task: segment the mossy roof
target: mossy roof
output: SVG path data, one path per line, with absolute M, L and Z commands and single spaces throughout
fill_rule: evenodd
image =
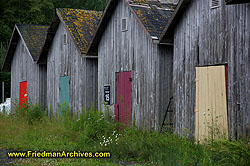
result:
M 82 54 L 85 54 L 89 43 L 91 40 L 96 30 L 98 24 L 102 15 L 102 12 L 85 10 L 79 9 L 59 8 L 58 7 L 57 11 L 61 18 L 64 22 L 65 23 L 77 46 L 80 50 Z
M 42 47 L 44 43 L 46 37 L 48 26 L 43 25 L 39 25 L 21 24 L 17 24 L 17 27 L 20 32 L 23 39 L 34 61 L 37 61 L 38 58 L 42 49 Z

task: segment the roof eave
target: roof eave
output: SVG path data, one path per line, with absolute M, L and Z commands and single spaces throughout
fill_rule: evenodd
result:
M 126 4 L 135 17 L 139 24 L 139 26 L 140 24 L 142 28 L 146 34 L 148 38 L 152 40 L 153 44 L 155 39 L 153 39 L 154 37 L 150 35 L 150 34 L 143 24 L 142 22 L 137 15 L 130 5 L 128 1 L 125 1 Z
M 13 57 L 14 53 L 16 49 L 17 43 L 18 45 L 18 41 L 20 37 L 20 36 L 16 38 L 14 37 L 18 36 L 18 32 L 16 28 L 17 28 L 16 25 L 15 25 L 13 29 L 10 42 L 9 42 L 7 51 L 5 55 L 4 64 L 3 62 L 2 69 L 0 69 L 4 72 L 10 72 L 11 70 L 11 61 Z M 11 55 L 12 53 L 12 57 L 10 57 Z M 16 41 L 13 41 L 14 40 Z
M 239 4 L 246 3 L 250 3 L 250 0 L 226 0 L 226 4 L 228 5 Z
M 118 4 L 119 0 L 110 0 L 105 9 L 101 19 L 100 20 L 95 33 L 87 49 L 86 53 L 87 57 L 89 55 L 93 56 L 97 56 L 98 52 L 98 46 L 102 36 L 108 24 L 112 14 Z
M 174 12 L 169 21 L 164 30 L 160 36 L 160 42 L 161 44 L 168 43 L 173 43 L 173 39 L 174 29 L 178 22 L 180 17 L 182 17 L 183 14 L 186 8 L 191 1 L 192 0 L 180 0 Z
M 86 56 L 86 53 L 82 53 L 81 55 L 83 58 L 90 59 L 98 59 L 98 56 L 90 56 L 92 55 Z
M 20 37 L 22 40 L 26 49 L 27 50 L 30 57 L 35 64 L 36 61 L 32 56 L 30 51 L 26 44 L 26 43 L 22 35 L 22 34 L 19 29 L 17 25 L 16 28 L 20 36 Z
M 23 41 L 24 45 L 26 48 L 30 57 L 34 63 L 34 60 L 24 40 L 20 31 L 19 30 L 17 25 L 15 24 L 12 34 L 10 42 L 8 46 L 8 47 L 5 57 L 4 62 L 2 67 L 2 71 L 5 72 L 10 72 L 11 70 L 11 62 L 15 53 L 16 48 L 19 40 L 20 38 Z
M 46 64 L 47 62 L 47 56 L 49 51 L 55 35 L 60 23 L 60 20 L 56 13 L 56 11 L 53 19 L 48 29 L 47 33 L 46 38 L 43 45 L 42 50 L 39 57 L 38 56 L 38 60 L 35 62 L 38 64 Z

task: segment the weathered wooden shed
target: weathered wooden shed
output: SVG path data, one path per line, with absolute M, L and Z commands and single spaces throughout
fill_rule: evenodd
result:
M 40 63 L 47 64 L 47 104 L 50 111 L 53 110 L 55 114 L 60 106 L 58 105 L 68 104 L 70 110 L 76 112 L 77 112 L 83 108 L 90 109 L 91 104 L 97 105 L 97 65 L 98 61 L 96 56 L 87 56 L 85 55 L 87 47 L 97 27 L 97 25 L 102 14 L 102 12 L 92 11 L 77 9 L 58 8 L 52 22 L 49 28 L 45 43 L 38 61 Z
M 174 42 L 173 71 L 173 86 L 175 118 L 175 129 L 177 134 L 190 137 L 194 137 L 198 140 L 202 140 L 209 137 L 216 138 L 216 132 L 228 135 L 232 138 L 237 138 L 250 136 L 250 42 L 250 5 L 243 1 L 229 0 L 226 2 L 235 5 L 226 5 L 225 0 L 180 0 L 175 12 L 160 39 L 160 43 L 170 42 Z
M 94 37 L 88 49 L 87 56 L 94 56 L 98 55 L 98 103 L 99 109 L 105 110 L 105 103 L 115 114 L 116 120 L 129 125 L 135 125 L 139 127 L 158 129 L 163 119 L 164 114 L 167 109 L 168 104 L 172 95 L 172 53 L 173 55 L 172 45 L 166 46 L 162 46 L 158 45 L 159 41 L 159 37 L 172 14 L 176 5 L 170 3 L 162 3 L 158 1 L 145 0 L 145 1 L 110 0 L 106 8 Z
M 46 65 L 36 64 L 38 57 L 40 54 L 45 38 L 47 32 L 48 26 L 37 25 L 16 24 L 13 31 L 9 46 L 8 48 L 3 66 L 3 71 L 11 72 L 11 95 L 12 109 L 14 102 L 22 104 L 28 99 L 29 103 L 38 103 L 39 105 L 46 106 L 46 73 L 47 75 Z

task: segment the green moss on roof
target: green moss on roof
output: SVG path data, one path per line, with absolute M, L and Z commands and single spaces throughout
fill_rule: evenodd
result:
M 97 28 L 97 26 L 99 22 L 102 15 L 102 12 L 93 11 L 77 9 L 60 8 L 56 10 L 58 12 L 65 23 L 75 41 L 77 46 L 81 51 L 81 53 L 85 54 L 89 44 Z
M 37 61 L 38 58 L 42 49 L 46 37 L 48 26 L 40 25 L 19 24 L 18 25 L 17 23 L 17 27 L 21 34 L 22 38 L 23 38 L 25 43 L 28 48 L 29 52 L 30 52 L 32 57 L 34 61 Z

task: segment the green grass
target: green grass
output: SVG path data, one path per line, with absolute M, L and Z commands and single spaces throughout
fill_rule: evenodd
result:
M 32 158 L 17 160 L 17 165 L 48 165 L 49 163 L 52 165 L 118 165 L 115 163 L 122 163 L 150 165 L 182 166 L 199 165 L 203 166 L 212 165 L 217 166 L 221 165 L 230 166 L 230 165 L 245 166 L 250 165 L 250 151 L 247 147 L 245 141 L 228 141 L 224 140 L 209 142 L 203 145 L 199 145 L 184 138 L 180 138 L 172 134 L 163 134 L 153 131 L 141 131 L 137 129 L 124 127 L 121 131 L 119 125 L 113 122 L 113 118 L 109 115 L 104 116 L 101 112 L 97 112 L 93 110 L 83 112 L 79 118 L 70 115 L 69 111 L 64 111 L 61 117 L 58 115 L 50 120 L 43 108 L 36 106 L 27 106 L 25 111 L 17 109 L 15 114 L 8 116 L 0 115 L 0 148 L 16 150 L 51 151 L 83 151 L 93 152 L 100 151 L 111 152 L 111 159 L 36 159 Z

